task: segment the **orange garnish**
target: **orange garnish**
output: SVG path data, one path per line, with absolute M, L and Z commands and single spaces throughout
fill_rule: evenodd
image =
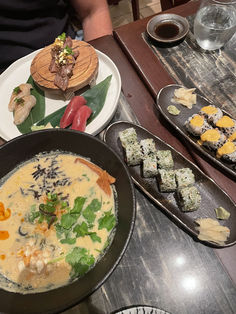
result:
M 1 254 L 0 257 L 1 260 L 4 260 L 6 258 L 5 254 Z
M 8 231 L 0 231 L 0 240 L 5 240 L 9 238 L 9 234 Z
M 29 266 L 31 257 L 30 255 L 28 256 L 24 256 L 23 258 L 24 264 L 25 266 Z
M 99 178 L 97 179 L 97 183 L 100 187 L 106 194 L 111 195 L 111 191 L 110 184 L 113 184 L 116 180 L 115 178 L 110 175 L 105 171 L 99 167 L 93 164 L 86 160 L 79 157 L 78 156 L 75 160 L 75 163 L 78 162 L 78 161 L 87 166 L 98 175 L 99 175 Z
M 1 201 L 0 204 L 0 221 L 3 221 L 9 218 L 11 214 L 11 211 L 8 207 L 5 211 L 5 207 L 3 203 Z

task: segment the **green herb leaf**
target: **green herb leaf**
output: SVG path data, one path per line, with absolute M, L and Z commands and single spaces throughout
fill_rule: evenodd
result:
M 65 261 L 70 264 L 72 268 L 70 275 L 73 279 L 74 278 L 78 276 L 81 276 L 86 273 L 89 269 L 95 262 L 95 258 L 91 254 L 90 256 L 89 251 L 84 248 L 75 247 L 72 251 L 72 252 L 67 255 Z
M 20 87 L 18 86 L 14 88 L 13 93 L 16 95 L 20 93 L 21 91 Z
M 59 40 L 65 41 L 66 37 L 66 33 L 64 32 L 56 38 L 60 39 Z
M 82 214 L 84 218 L 89 222 L 87 223 L 93 223 L 96 217 L 96 215 L 94 213 L 98 211 L 99 209 L 100 211 L 101 206 L 101 202 L 100 202 L 96 199 L 94 199 L 85 209 Z
M 84 204 L 86 200 L 86 198 L 82 197 L 77 197 L 74 201 L 74 206 L 72 210 L 69 212 L 72 214 L 78 214 L 80 215 Z
M 76 238 L 66 238 L 59 241 L 63 244 L 67 244 L 71 245 L 76 243 Z
M 104 228 L 108 231 L 112 230 L 116 224 L 116 220 L 115 216 L 111 213 L 111 209 L 110 211 L 104 213 L 103 217 L 102 217 L 98 220 L 99 224 L 99 228 L 98 229 L 100 230 Z
M 73 233 L 74 231 L 76 233 L 76 237 L 85 237 L 83 236 L 88 235 L 89 231 L 88 230 L 88 225 L 84 222 L 82 222 L 82 223 L 75 226 L 73 230 Z
M 93 242 L 97 242 L 101 243 L 101 239 L 98 235 L 97 237 L 97 233 L 95 232 L 91 233 L 89 235 L 91 238 Z
M 27 82 L 31 84 L 33 88 L 31 91 L 31 95 L 35 96 L 36 98 L 36 104 L 32 109 L 29 115 L 25 121 L 19 125 L 17 125 L 18 130 L 23 134 L 26 133 L 31 132 L 31 126 L 38 121 L 44 118 L 45 114 L 45 100 L 44 93 L 34 82 L 31 76 L 30 76 Z
M 40 216 L 40 212 L 38 211 L 36 211 L 36 204 L 33 204 L 30 209 L 30 212 L 27 218 L 27 220 L 31 223 L 33 223 L 35 219 L 39 217 Z
M 77 222 L 78 216 L 79 215 L 74 214 L 72 215 L 69 213 L 65 214 L 64 213 L 61 217 L 61 226 L 66 229 L 68 230 Z
M 112 76 L 112 74 L 105 79 L 101 82 L 87 90 L 82 95 L 87 101 L 86 105 L 90 107 L 93 111 L 90 117 L 87 122 L 87 124 L 91 123 L 101 111 L 104 105 L 107 93 L 110 83 Z M 54 112 L 47 116 L 41 120 L 38 119 L 37 125 L 45 125 L 50 122 L 52 126 L 55 127 L 60 125 L 60 121 L 64 113 L 67 106 L 68 105 L 66 105 Z

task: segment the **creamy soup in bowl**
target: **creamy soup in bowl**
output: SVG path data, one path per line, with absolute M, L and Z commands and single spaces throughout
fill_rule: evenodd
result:
M 85 158 L 71 153 L 60 151 L 53 151 L 49 153 L 41 153 L 21 164 L 1 179 L 0 194 L 0 286 L 4 290 L 26 294 L 47 291 L 66 285 L 75 279 L 84 276 L 97 262 L 104 254 L 111 243 L 115 233 L 117 223 L 115 179 L 104 170 Z

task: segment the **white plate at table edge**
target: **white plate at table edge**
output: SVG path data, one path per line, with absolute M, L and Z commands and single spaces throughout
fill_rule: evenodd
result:
M 112 312 L 115 314 L 170 314 L 170 313 L 160 309 L 156 307 L 150 306 L 132 306 L 130 307 L 122 309 L 124 310 L 120 310 L 117 312 Z
M 9 66 L 0 76 L 0 92 L 2 96 L 0 122 L 0 137 L 7 141 L 13 139 L 21 134 L 13 122 L 13 113 L 8 111 L 8 105 L 12 91 L 17 86 L 22 83 L 26 83 L 30 75 L 30 65 L 34 57 L 42 49 L 39 49 L 19 59 Z M 116 110 L 121 90 L 121 79 L 120 74 L 116 66 L 108 56 L 98 50 L 96 50 L 99 60 L 99 66 L 96 84 L 102 81 L 108 76 L 112 74 L 111 82 L 109 87 L 104 105 L 101 111 L 98 115 L 86 128 L 85 132 L 92 135 L 98 134 L 109 122 L 112 118 Z M 69 102 L 61 99 L 52 99 L 47 97 L 47 91 L 45 94 L 45 106 L 46 104 L 45 116 L 53 112 L 62 107 Z M 24 69 L 23 74 L 19 69 Z M 14 79 L 11 79 L 13 75 Z

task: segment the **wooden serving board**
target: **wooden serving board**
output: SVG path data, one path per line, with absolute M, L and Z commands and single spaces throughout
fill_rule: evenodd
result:
M 73 50 L 79 50 L 79 56 L 77 57 L 75 65 L 73 69 L 73 74 L 69 81 L 68 87 L 66 91 L 75 91 L 82 88 L 87 85 L 91 83 L 97 74 L 98 68 L 98 57 L 94 48 L 89 44 L 83 41 L 73 40 Z M 52 45 L 49 45 L 39 52 L 35 57 L 32 62 L 30 70 L 32 77 L 37 84 L 44 89 L 60 90 L 56 85 L 55 87 L 54 83 L 55 73 L 51 73 L 49 70 L 49 66 L 51 61 L 51 53 Z

